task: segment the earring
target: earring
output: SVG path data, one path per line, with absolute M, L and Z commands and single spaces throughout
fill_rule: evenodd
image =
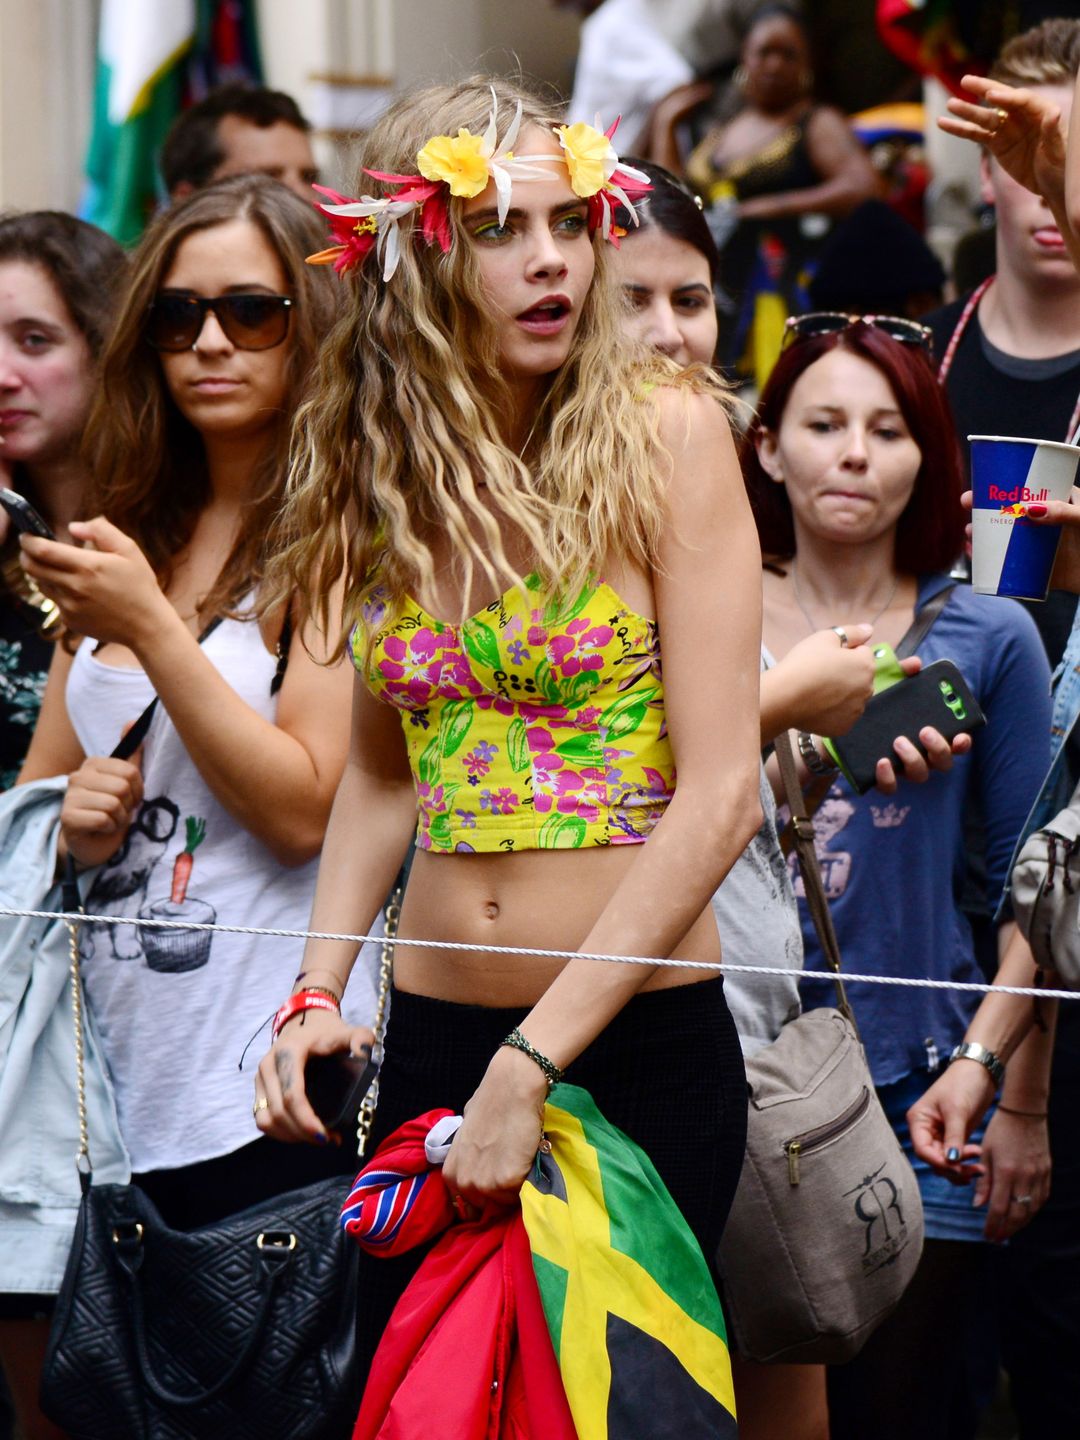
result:
M 739 64 L 734 71 L 732 77 L 734 85 L 740 90 L 745 90 L 748 82 L 748 72 L 745 64 Z

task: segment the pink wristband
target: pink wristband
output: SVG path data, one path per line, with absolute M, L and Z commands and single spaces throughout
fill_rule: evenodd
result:
M 272 1028 L 272 1040 L 275 1041 L 286 1024 L 299 1013 L 312 1009 L 324 1010 L 340 1014 L 340 1004 L 328 995 L 317 991 L 303 990 L 293 995 L 280 1007 L 275 1016 Z

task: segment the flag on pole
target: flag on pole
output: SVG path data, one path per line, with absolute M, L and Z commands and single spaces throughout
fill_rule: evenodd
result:
M 92 133 L 86 167 L 89 189 L 82 215 L 126 245 L 137 241 L 159 197 L 156 158 L 167 130 L 180 109 L 184 85 L 183 63 L 195 40 L 196 0 L 103 0 L 99 41 Z
M 91 140 L 86 163 L 87 190 L 80 213 L 124 244 L 134 244 L 163 195 L 158 174 L 158 157 L 164 138 L 181 109 L 223 82 L 260 83 L 262 72 L 253 0 L 103 0 Z

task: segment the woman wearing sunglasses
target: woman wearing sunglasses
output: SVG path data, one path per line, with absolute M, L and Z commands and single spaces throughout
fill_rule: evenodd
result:
M 290 420 L 317 348 L 334 322 L 338 292 L 330 277 L 303 264 L 322 236 L 316 214 L 283 186 L 262 178 L 239 178 L 201 192 L 156 220 L 140 245 L 102 363 L 102 383 L 89 423 L 93 483 L 87 521 L 70 525 L 75 545 L 25 539 L 22 563 L 80 640 L 56 654 L 22 781 L 71 772 L 61 823 L 63 847 L 81 867 L 101 866 L 87 896 L 87 912 L 282 927 L 302 926 L 310 907 L 317 858 L 347 743 L 349 678 L 345 670 L 316 663 L 326 649 L 313 625 L 283 644 L 283 612 L 258 621 L 251 616 L 268 556 L 268 532 L 283 490 Z M 88 925 L 83 928 L 83 978 L 115 1084 L 121 1127 L 135 1175 L 169 1223 L 183 1230 L 351 1165 L 346 1153 L 284 1147 L 259 1136 L 250 1113 L 250 1077 L 238 1069 L 244 1047 L 293 980 L 292 947 L 235 935 Z M 161 703 L 145 741 L 130 762 L 105 758 L 156 693 Z
M 897 646 L 923 606 L 950 586 L 948 570 L 964 539 L 958 449 L 947 408 L 928 359 L 922 327 L 901 318 L 810 315 L 791 323 L 788 344 L 770 378 L 744 447 L 744 467 L 765 553 L 764 642 L 778 658 L 823 624 L 840 626 L 839 644 L 853 621 L 872 622 L 875 639 Z M 965 875 L 964 823 L 977 813 L 984 833 L 989 894 L 998 891 L 1017 834 L 1045 770 L 1048 673 L 1037 631 L 1020 607 L 955 586 L 918 650 L 924 664 L 947 657 L 960 668 L 989 721 L 955 757 L 950 771 L 917 788 L 903 784 L 892 801 L 873 791 L 861 797 L 833 772 L 817 736 L 802 735 L 799 748 L 827 791 L 817 813 L 818 846 L 842 950 L 854 970 L 962 982 L 983 980 L 959 901 Z M 872 1413 L 874 1434 L 890 1437 L 973 1435 L 965 1346 L 975 1323 L 989 1239 L 1001 1239 L 1024 1223 L 1045 1194 L 1046 1157 L 1037 1157 L 1027 1205 L 1010 1203 L 1009 1179 L 1021 1140 L 1005 1114 L 976 1136 L 951 1184 L 916 1162 L 928 1236 L 919 1270 L 905 1298 L 853 1362 L 828 1375 L 832 1440 L 864 1436 Z M 911 1157 L 905 1114 L 962 1041 L 979 996 L 957 992 L 851 984 L 849 990 L 880 1098 Z M 1005 1099 L 1046 1056 L 1038 1046 L 1013 1058 L 1005 1078 Z M 925 728 L 918 737 L 941 766 L 947 765 L 944 740 Z M 813 927 L 804 919 L 807 968 L 823 968 Z M 911 739 L 900 738 L 893 747 L 906 768 L 922 765 Z M 803 986 L 804 1006 L 832 1003 L 828 990 L 810 981 Z M 868 1225 L 868 1248 L 877 1248 L 885 1236 Z M 957 1064 L 998 1063 L 975 1052 Z

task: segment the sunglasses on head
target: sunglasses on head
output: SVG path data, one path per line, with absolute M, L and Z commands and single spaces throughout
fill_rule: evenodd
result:
M 208 311 L 212 310 L 227 339 L 238 349 L 259 350 L 272 348 L 282 343 L 287 336 L 293 300 L 285 296 L 257 293 L 235 293 L 209 298 L 165 293 L 156 297 L 149 307 L 144 333 L 148 344 L 161 351 L 178 352 L 194 347 L 202 331 Z
M 839 333 L 858 324 L 877 329 L 900 343 L 917 346 L 930 353 L 932 349 L 932 331 L 926 326 L 904 317 L 880 315 L 850 315 L 840 312 L 813 312 L 788 318 L 785 323 L 783 341 L 784 348 L 796 340 L 825 335 Z

